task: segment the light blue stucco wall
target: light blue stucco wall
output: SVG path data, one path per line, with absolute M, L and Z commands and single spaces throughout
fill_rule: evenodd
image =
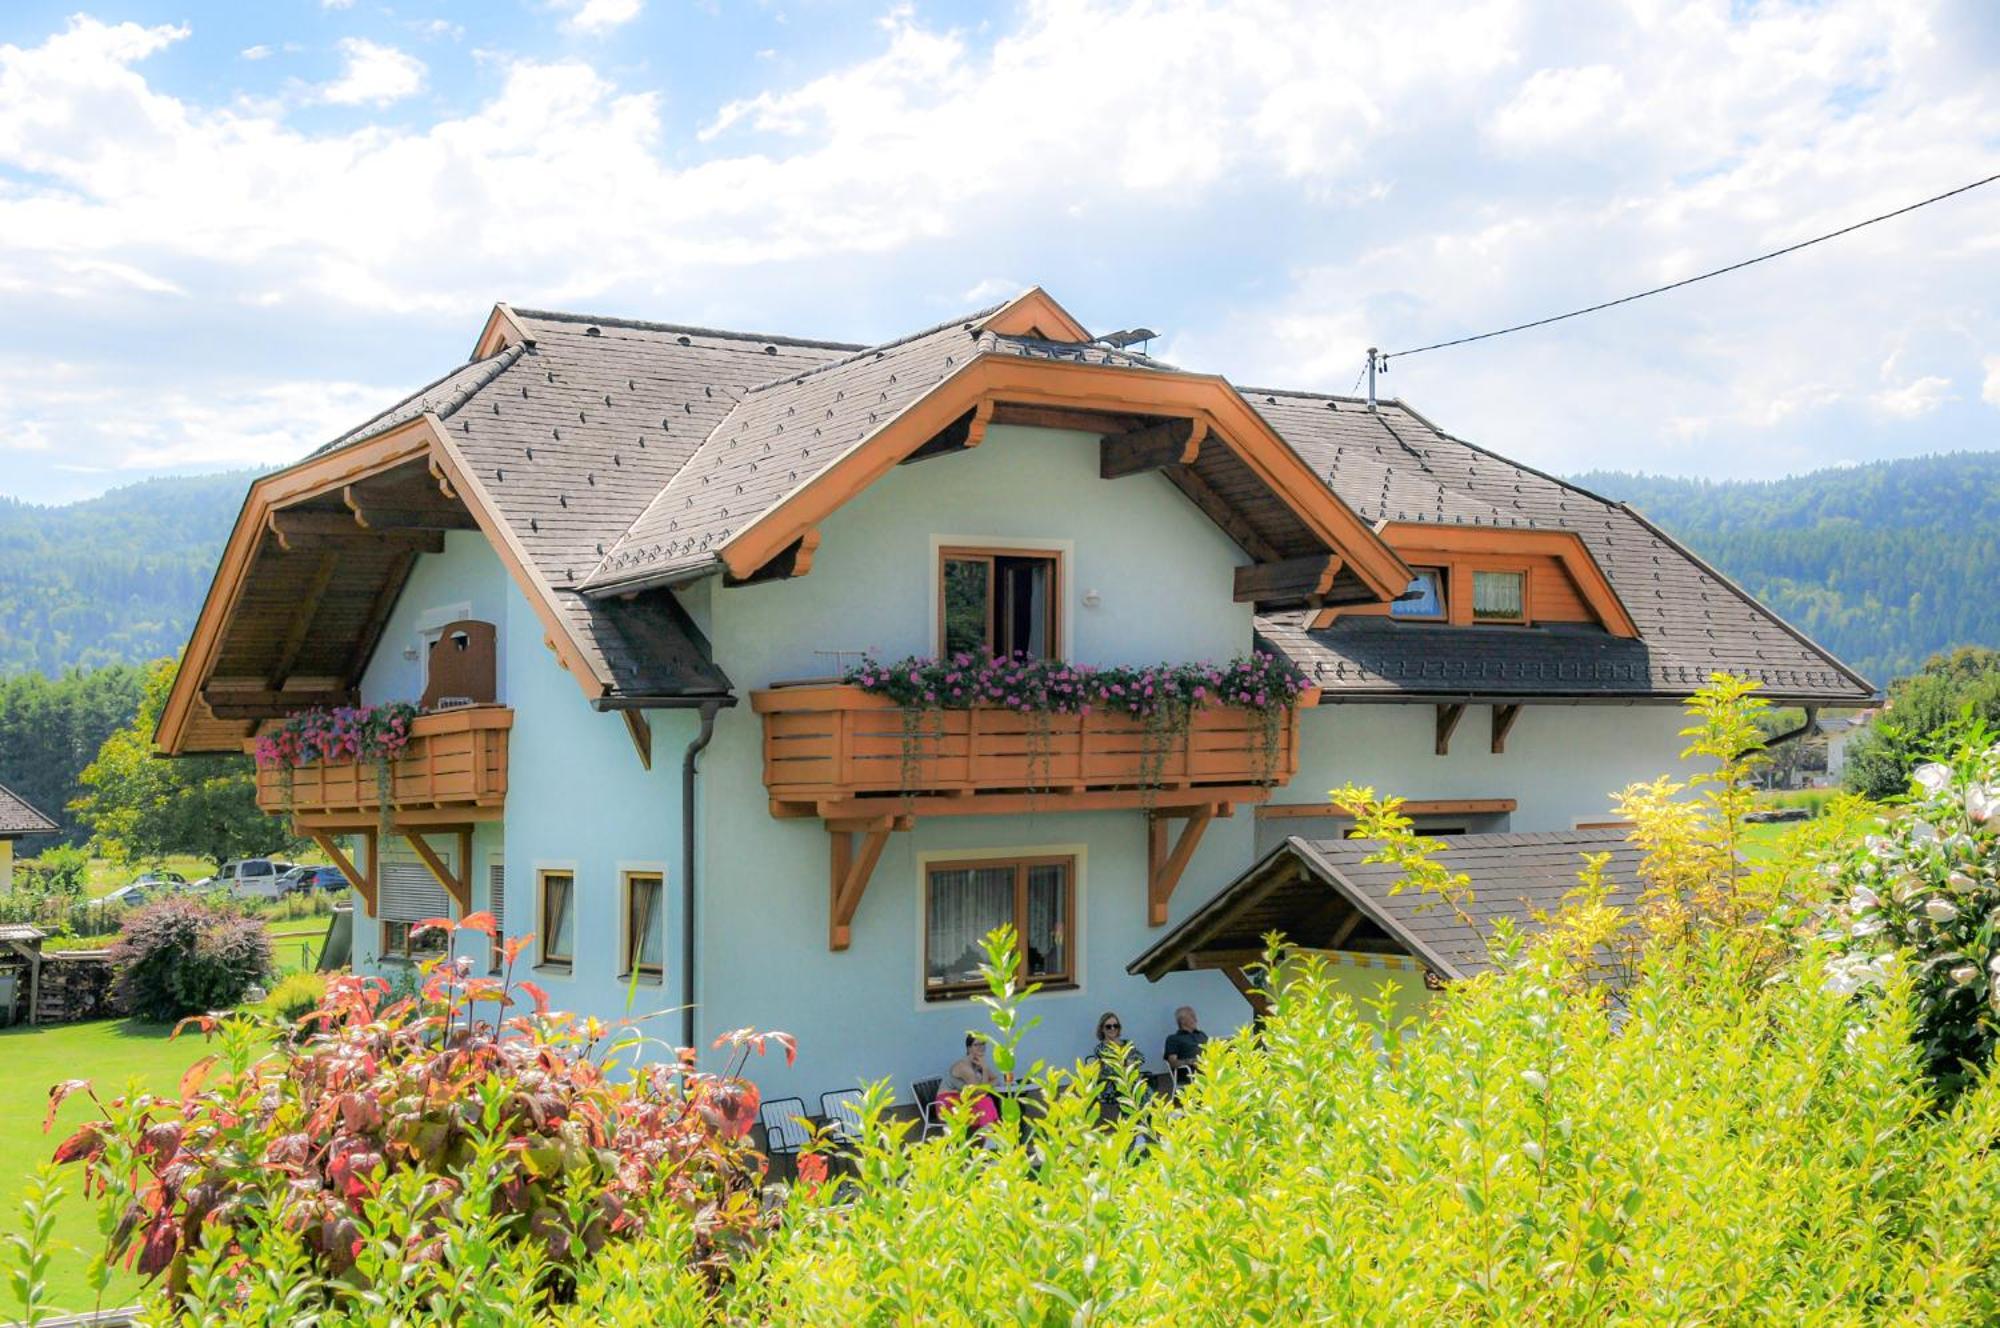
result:
M 1042 1022 L 1027 1038 L 1028 1054 L 1064 1063 L 1088 1052 L 1098 1013 L 1114 1008 L 1150 1061 L 1158 1061 L 1176 1004 L 1195 1003 L 1210 1031 L 1223 1032 L 1248 1017 L 1243 999 L 1216 973 L 1185 974 L 1155 985 L 1127 975 L 1123 967 L 1162 933 L 1146 925 L 1146 830 L 1142 812 L 919 818 L 913 831 L 892 835 L 855 917 L 848 951 L 828 951 L 829 836 L 817 820 L 773 820 L 761 778 L 761 721 L 746 708 L 724 714 L 703 767 L 702 1026 L 782 1028 L 800 1038 L 798 1068 L 767 1065 L 755 1071 L 767 1094 L 800 1094 L 816 1109 L 818 1093 L 884 1075 L 905 1100 L 914 1079 L 942 1074 L 983 1012 L 968 1003 L 921 1001 L 921 861 L 926 854 L 984 855 L 1055 849 L 1079 854 L 1080 991 L 1042 994 L 1029 1005 Z M 1157 474 L 1100 481 L 1095 436 L 999 426 L 977 450 L 898 468 L 825 522 L 813 571 L 804 579 L 714 590 L 705 609 L 718 658 L 742 690 L 834 671 L 830 651 L 871 651 L 887 659 L 935 650 L 935 546 L 1012 540 L 1063 547 L 1068 657 L 1098 665 L 1231 658 L 1251 646 L 1251 611 L 1232 601 L 1232 568 L 1246 559 L 1190 502 Z M 1176 921 L 1250 862 L 1252 827 L 1247 809 L 1210 827 L 1171 904 Z
M 678 956 L 678 883 L 680 868 L 679 756 L 695 724 L 685 713 L 659 712 L 651 718 L 657 760 L 646 772 L 619 716 L 593 711 L 579 685 L 548 647 L 542 622 L 480 532 L 451 532 L 444 553 L 419 558 L 362 683 L 364 702 L 417 698 L 422 688 L 421 662 L 403 659 L 404 646 L 420 649 L 420 629 L 454 606 L 469 605 L 472 617 L 496 623 L 499 698 L 513 708 L 505 822 L 479 825 L 474 840 L 475 907 L 488 908 L 489 865 L 505 863 L 505 930 L 517 936 L 536 930 L 536 872 L 543 868 L 573 871 L 576 878 L 575 962 L 570 971 L 528 968 L 531 950 L 517 973 L 547 988 L 556 1007 L 610 1016 L 653 1013 L 677 1002 L 674 972 L 663 985 L 630 986 L 618 977 L 622 939 L 620 890 L 623 871 L 658 871 L 669 879 L 668 945 L 670 962 Z M 379 929 L 372 921 L 357 928 L 357 962 L 378 965 Z M 465 939 L 460 948 L 485 962 L 484 942 Z M 407 847 L 395 842 L 385 850 L 385 858 L 413 859 Z M 663 1036 L 676 1035 L 678 1022 L 662 1020 Z

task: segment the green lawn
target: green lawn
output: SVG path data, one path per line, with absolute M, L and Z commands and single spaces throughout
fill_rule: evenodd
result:
M 0 1079 L 0 1219 L 8 1233 L 20 1229 L 18 1205 L 23 1186 L 35 1167 L 48 1159 L 56 1143 L 95 1113 L 91 1102 L 80 1094 L 64 1104 L 49 1135 L 41 1132 L 49 1087 L 72 1076 L 90 1078 L 106 1096 L 121 1095 L 135 1078 L 149 1091 L 171 1091 L 186 1068 L 205 1053 L 204 1040 L 194 1032 L 169 1041 L 169 1026 L 114 1020 L 40 1029 L 22 1028 L 0 1031 L 0 1063 L 7 1067 Z M 99 1247 L 94 1203 L 82 1199 L 80 1168 L 64 1168 L 67 1198 L 60 1207 L 55 1230 L 59 1246 L 50 1271 L 51 1290 L 58 1304 L 75 1312 L 93 1309 L 85 1278 L 90 1253 Z M 135 1274 L 115 1272 L 104 1302 L 106 1308 L 133 1302 L 141 1285 Z M 0 1317 L 11 1317 L 14 1307 L 9 1299 Z

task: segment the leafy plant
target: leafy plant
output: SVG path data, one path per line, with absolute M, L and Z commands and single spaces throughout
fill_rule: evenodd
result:
M 252 984 L 268 979 L 273 967 L 268 937 L 258 921 L 220 904 L 175 894 L 130 913 L 109 956 L 114 970 L 114 999 L 127 1011 L 147 1020 L 167 1020 L 235 1005 Z
M 283 977 L 270 992 L 264 1003 L 264 1008 L 277 1018 L 287 1023 L 296 1023 L 321 1006 L 327 991 L 327 976 L 314 972 L 294 972 Z
M 1901 811 L 1840 856 L 1837 869 L 1847 897 L 1828 912 L 1840 953 L 1828 966 L 1827 983 L 1843 995 L 1881 986 L 1895 970 L 1899 956 L 1907 957 L 1918 1013 L 1914 1034 L 1931 1076 L 1948 1099 L 1987 1077 L 2000 1036 L 2000 747 L 1984 729 L 1974 729 L 1943 759 L 1918 767 Z
M 608 1246 L 643 1238 L 677 1251 L 678 1271 L 712 1294 L 732 1257 L 768 1223 L 757 1197 L 763 1164 L 746 1139 L 757 1114 L 757 1090 L 739 1076 L 744 1058 L 790 1038 L 739 1031 L 717 1041 L 733 1058 L 723 1075 L 696 1071 L 691 1050 L 639 1062 L 650 1042 L 634 1024 L 616 1028 L 548 1010 L 546 993 L 512 973 L 526 938 L 506 941 L 503 977 L 474 976 L 466 958 L 427 964 L 420 996 L 390 1003 L 381 979 L 337 976 L 297 1042 L 272 1015 L 252 1010 L 194 1020 L 219 1046 L 189 1071 L 176 1094 L 103 1099 L 81 1080 L 58 1086 L 50 1101 L 88 1092 L 101 1113 L 59 1146 L 57 1160 L 80 1163 L 111 1224 L 110 1254 L 163 1281 L 180 1312 L 215 1323 L 253 1302 L 260 1314 L 384 1315 L 383 1321 L 515 1318 L 574 1296 Z M 435 920 L 419 925 L 492 936 L 490 913 Z

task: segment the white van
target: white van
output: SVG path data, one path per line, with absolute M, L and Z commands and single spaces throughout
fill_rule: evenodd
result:
M 263 858 L 227 861 L 215 879 L 216 884 L 225 888 L 234 896 L 276 899 L 280 893 L 279 878 L 292 865 Z

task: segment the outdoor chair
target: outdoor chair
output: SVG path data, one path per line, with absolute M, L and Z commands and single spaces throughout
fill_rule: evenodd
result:
M 796 1177 L 798 1154 L 809 1138 L 804 1120 L 807 1114 L 805 1104 L 800 1097 L 765 1100 L 760 1107 L 760 1121 L 766 1133 L 766 1152 L 775 1162 L 781 1157 L 786 1159 L 786 1167 Z
M 822 1115 L 833 1134 L 845 1144 L 858 1143 L 861 1137 L 861 1108 L 865 1095 L 861 1089 L 847 1089 L 822 1093 L 820 1098 Z
M 912 1086 L 913 1097 L 920 1111 L 922 1123 L 921 1137 L 927 1139 L 945 1133 L 945 1127 L 941 1108 L 938 1099 L 942 1078 L 934 1077 L 914 1082 Z

